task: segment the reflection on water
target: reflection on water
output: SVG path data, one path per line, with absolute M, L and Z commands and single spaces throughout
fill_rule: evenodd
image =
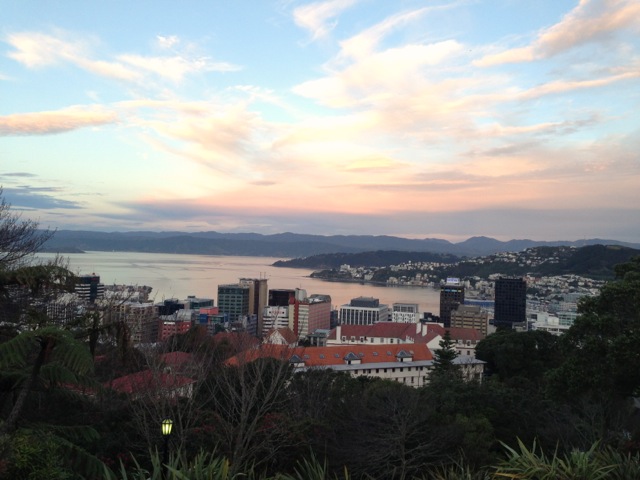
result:
M 189 295 L 217 299 L 217 285 L 237 282 L 239 278 L 267 278 L 269 288 L 305 288 L 308 294 L 330 294 L 333 306 L 339 306 L 358 296 L 368 296 L 379 298 L 381 303 L 390 304 L 396 302 L 418 303 L 422 312 L 427 311 L 439 313 L 439 292 L 430 288 L 410 287 L 390 287 L 353 283 L 328 282 L 308 277 L 312 270 L 272 267 L 272 263 L 282 258 L 259 257 L 187 255 L 128 252 L 89 252 L 82 254 L 68 254 L 70 268 L 76 274 L 98 274 L 104 284 L 126 284 L 151 286 L 155 301 L 174 297 L 182 299 Z M 54 254 L 39 254 L 40 258 L 53 258 Z

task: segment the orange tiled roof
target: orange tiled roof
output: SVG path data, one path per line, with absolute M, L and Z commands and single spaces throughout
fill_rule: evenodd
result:
M 288 361 L 292 356 L 297 355 L 308 367 L 340 365 L 344 363 L 344 358 L 350 354 L 356 355 L 360 360 L 362 364 L 372 364 L 396 361 L 396 356 L 402 351 L 409 353 L 414 361 L 433 360 L 433 355 L 425 343 L 419 344 L 395 344 L 373 345 L 352 345 L 321 347 L 302 347 L 290 348 L 285 345 L 264 345 L 258 349 L 244 352 L 229 359 L 226 364 L 235 365 L 241 362 L 253 361 L 259 358 L 275 358 Z
M 359 340 L 360 337 L 371 338 L 391 338 L 404 340 L 408 337 L 418 343 L 428 343 L 439 335 L 444 335 L 445 329 L 437 324 L 427 324 L 427 334 L 417 333 L 418 326 L 414 323 L 380 322 L 370 325 L 341 325 L 341 336 L 345 336 L 348 340 L 352 336 Z M 337 329 L 333 329 L 327 339 L 337 340 Z
M 116 391 L 129 394 L 142 392 L 153 391 L 162 389 L 173 390 L 195 382 L 193 379 L 187 377 L 145 370 L 143 371 L 117 378 L 106 385 Z

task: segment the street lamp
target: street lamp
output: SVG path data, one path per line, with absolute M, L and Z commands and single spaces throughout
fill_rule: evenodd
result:
M 164 419 L 161 425 L 162 433 L 164 440 L 163 462 L 163 466 L 168 464 L 168 448 L 169 438 L 171 434 L 173 425 L 173 421 L 170 419 Z M 162 477 L 166 478 L 165 468 L 162 468 Z

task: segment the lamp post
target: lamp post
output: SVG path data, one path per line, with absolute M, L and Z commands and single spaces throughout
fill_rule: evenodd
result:
M 171 419 L 164 419 L 162 422 L 162 433 L 164 440 L 163 463 L 162 461 L 163 466 L 168 465 L 168 450 L 169 438 L 171 434 L 172 430 L 173 422 Z M 166 474 L 168 467 L 162 467 L 162 479 L 167 478 Z

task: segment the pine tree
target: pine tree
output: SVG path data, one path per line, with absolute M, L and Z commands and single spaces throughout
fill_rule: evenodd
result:
M 447 330 L 441 341 L 439 343 L 440 349 L 434 351 L 434 366 L 433 375 L 438 376 L 449 376 L 457 374 L 459 369 L 457 365 L 454 362 L 458 355 L 458 353 L 455 348 L 453 340 L 451 339 L 450 332 Z

